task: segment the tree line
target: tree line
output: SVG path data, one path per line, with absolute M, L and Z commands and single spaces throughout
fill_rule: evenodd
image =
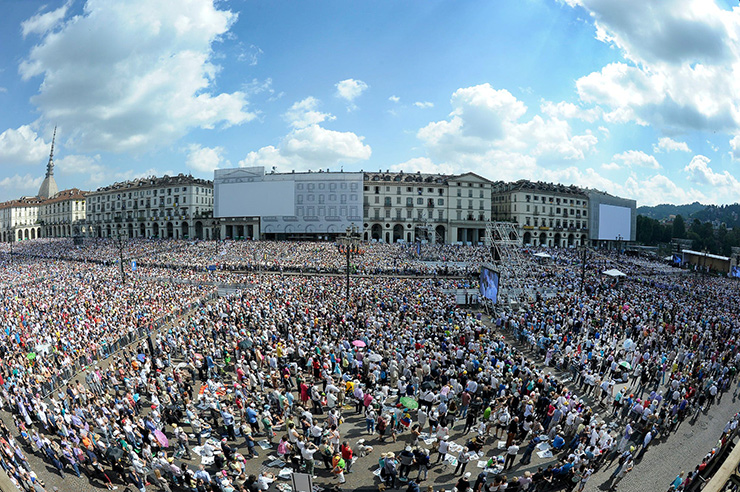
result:
M 672 224 L 662 224 L 660 221 L 638 214 L 636 228 L 636 241 L 645 245 L 655 246 L 661 243 L 670 243 L 673 238 L 682 239 L 688 239 L 692 241 L 692 250 L 703 251 L 716 255 L 730 256 L 732 247 L 740 246 L 740 228 L 728 229 L 724 223 L 715 229 L 711 222 L 705 222 L 695 219 L 688 224 L 681 215 L 677 215 Z

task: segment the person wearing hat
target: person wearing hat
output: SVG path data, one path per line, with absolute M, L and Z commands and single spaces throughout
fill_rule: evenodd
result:
M 456 487 L 457 491 L 460 492 L 468 492 L 470 489 L 470 484 L 469 480 L 471 476 L 471 472 L 466 472 L 458 481 L 455 487 Z
M 412 452 L 412 448 L 410 446 L 406 446 L 404 450 L 399 454 L 399 461 L 400 465 L 399 470 L 399 478 L 403 479 L 407 479 L 412 465 L 414 461 L 414 456 Z

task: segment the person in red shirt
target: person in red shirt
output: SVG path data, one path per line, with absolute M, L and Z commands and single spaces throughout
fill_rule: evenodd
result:
M 346 473 L 351 473 L 352 462 L 353 454 L 353 449 L 349 446 L 347 441 L 344 441 L 340 447 L 341 455 L 345 462 L 346 469 Z

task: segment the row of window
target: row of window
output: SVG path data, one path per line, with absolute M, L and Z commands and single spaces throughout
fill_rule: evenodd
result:
M 525 217 L 525 225 L 528 226 L 538 227 L 543 226 L 541 227 L 568 228 L 573 228 L 580 229 L 583 225 L 584 229 L 588 225 L 586 221 L 563 221 L 561 226 L 561 220 L 545 219 L 541 219 L 541 220 L 536 217 Z
M 306 202 L 312 202 L 316 201 L 318 196 L 318 203 L 321 204 L 325 203 L 326 197 L 327 195 L 322 194 L 316 195 L 310 194 L 312 195 L 306 195 Z M 340 194 L 339 197 L 339 202 L 342 204 L 346 204 L 348 200 L 346 194 Z M 328 194 L 328 202 L 337 202 L 337 194 Z M 296 202 L 301 205 L 304 201 L 304 195 L 298 194 L 296 197 Z M 357 193 L 350 196 L 350 200 L 354 202 L 358 199 Z
M 116 194 L 114 199 L 114 194 L 110 193 L 105 195 L 99 195 L 88 198 L 88 200 L 98 203 L 99 202 L 104 202 L 117 201 L 147 196 L 170 196 L 174 193 L 187 192 L 188 187 L 176 187 L 172 188 L 152 189 L 120 193 Z M 204 187 L 194 187 L 193 189 L 197 195 L 213 195 L 213 189 Z
M 328 183 L 330 191 L 334 191 L 338 189 L 344 190 L 348 190 L 348 183 L 346 182 L 337 183 L 335 182 Z M 308 191 L 312 191 L 316 189 L 316 183 L 302 183 L 298 182 L 300 183 L 296 183 L 296 189 L 299 190 L 307 189 Z M 350 183 L 349 189 L 354 192 L 358 190 L 358 183 Z M 318 183 L 318 189 L 322 190 L 326 189 L 326 183 Z

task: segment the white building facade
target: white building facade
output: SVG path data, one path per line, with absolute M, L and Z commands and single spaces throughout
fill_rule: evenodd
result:
M 86 198 L 86 235 L 92 237 L 114 237 L 123 236 L 133 238 L 199 239 L 215 239 L 214 233 L 216 229 L 213 217 L 213 185 L 211 181 L 195 178 L 190 175 L 179 174 L 175 176 L 152 177 L 117 183 L 97 190 L 88 194 Z
M 439 243 L 464 243 L 476 244 L 484 242 L 486 223 L 490 220 L 492 182 L 473 173 L 451 175 L 393 172 L 365 173 L 363 194 L 364 240 L 390 243 L 424 241 Z
M 40 203 L 38 209 L 38 223 L 41 227 L 41 237 L 70 237 L 83 235 L 85 231 L 86 205 L 86 192 L 75 188 L 58 192 L 55 196 Z
M 492 196 L 492 216 L 494 221 L 510 221 L 516 224 L 519 236 L 523 245 L 562 248 L 579 246 L 588 243 L 589 235 L 589 213 L 588 196 L 584 191 L 575 186 L 521 180 L 513 183 L 496 182 Z

